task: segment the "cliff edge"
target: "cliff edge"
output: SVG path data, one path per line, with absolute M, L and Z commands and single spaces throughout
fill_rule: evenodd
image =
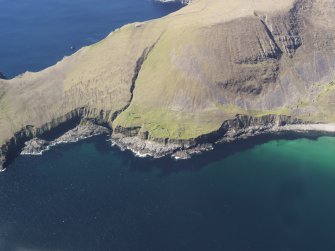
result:
M 105 39 L 96 44 L 82 49 L 53 66 L 37 73 L 28 72 L 13 79 L 7 80 L 0 79 L 0 164 L 5 164 L 26 141 L 34 137 L 46 137 L 66 124 L 77 125 L 84 119 L 109 127 L 118 140 L 123 135 L 157 142 L 164 145 L 168 143 L 184 144 L 220 131 L 228 121 L 236 121 L 236 115 L 240 114 L 254 120 L 272 115 L 274 120 L 288 123 L 295 122 L 335 123 L 333 100 L 335 95 L 334 73 L 335 65 L 335 2 L 331 0 L 285 0 L 281 1 L 255 0 L 193 0 L 189 5 L 178 11 L 160 19 L 127 25 L 113 32 Z

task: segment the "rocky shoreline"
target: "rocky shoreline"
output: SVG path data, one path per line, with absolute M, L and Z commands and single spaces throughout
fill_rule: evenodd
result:
M 26 142 L 24 147 L 21 152 L 21 155 L 40 155 L 44 152 L 48 150 L 52 147 L 64 143 L 72 143 L 95 136 L 102 135 L 106 135 L 110 134 L 110 130 L 105 127 L 93 124 L 86 125 L 80 125 L 62 135 L 62 136 L 54 140 L 49 141 L 36 137 Z
M 214 142 L 202 143 L 185 144 L 167 143 L 157 142 L 153 140 L 145 140 L 138 137 L 128 137 L 120 134 L 112 136 L 112 142 L 122 150 L 131 150 L 136 156 L 143 157 L 147 157 L 160 158 L 169 155 L 176 159 L 190 159 L 193 155 L 197 155 L 214 149 L 216 145 L 221 144 L 228 143 L 241 140 L 245 140 L 256 136 L 265 135 L 278 135 L 292 132 L 303 135 L 314 133 L 322 133 L 331 134 L 335 133 L 335 124 L 297 124 L 283 125 L 269 124 L 267 125 L 251 126 L 246 128 L 238 129 L 231 128 L 220 138 Z
M 120 148 L 122 151 L 129 150 L 133 152 L 135 156 L 142 157 L 162 158 L 160 157 L 170 156 L 176 159 L 189 159 L 193 155 L 197 155 L 214 149 L 216 145 L 242 140 L 261 135 L 276 135 L 290 132 L 307 134 L 312 132 L 325 133 L 330 134 L 335 133 L 335 124 L 318 124 L 305 122 L 288 116 L 268 115 L 260 117 L 252 117 L 245 115 L 238 115 L 233 119 L 225 121 L 217 131 L 192 139 L 185 140 L 167 139 L 159 139 L 151 138 L 149 134 L 144 132 L 140 132 L 140 128 L 115 128 L 114 131 L 102 125 L 98 125 L 91 121 L 80 124 L 54 140 L 48 140 L 36 137 L 25 142 L 20 154 L 23 155 L 40 155 L 44 152 L 59 144 L 75 142 L 98 135 L 105 135 L 110 137 L 112 144 Z M 1 156 L 3 161 L 6 156 Z
M 130 150 L 137 156 L 159 158 L 169 155 L 176 159 L 189 159 L 193 155 L 200 154 L 214 149 L 215 145 L 227 143 L 242 140 L 261 135 L 275 135 L 291 132 L 307 134 L 313 132 L 327 133 L 328 134 L 335 133 L 335 124 L 313 124 L 287 116 L 268 115 L 260 117 L 252 117 L 245 115 L 237 115 L 235 119 L 225 121 L 222 125 L 220 129 L 207 135 L 203 135 L 194 139 L 185 140 L 157 139 L 151 138 L 147 133 L 140 133 L 138 128 L 128 128 L 130 129 L 118 128 L 112 135 L 112 140 L 113 144 L 118 146 L 122 150 Z
M 192 2 L 192 0 L 156 0 L 157 2 L 166 3 L 170 3 L 179 2 L 184 5 L 186 5 Z

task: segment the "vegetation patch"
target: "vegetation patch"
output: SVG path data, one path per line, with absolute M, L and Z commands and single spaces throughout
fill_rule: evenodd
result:
M 143 131 L 148 131 L 151 137 L 158 138 L 185 139 L 190 139 L 195 138 L 201 135 L 206 134 L 219 129 L 222 123 L 222 118 L 215 116 L 209 112 L 209 115 L 200 114 L 196 114 L 176 112 L 158 109 L 156 110 L 147 110 L 145 113 L 130 107 L 130 109 L 120 114 L 113 124 L 113 128 L 119 125 L 126 128 L 141 126 Z

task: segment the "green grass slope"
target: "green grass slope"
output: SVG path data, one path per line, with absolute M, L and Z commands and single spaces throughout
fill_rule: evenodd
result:
M 115 31 L 99 43 L 83 49 L 53 66 L 38 73 L 27 73 L 10 80 L 0 80 L 0 144 L 4 144 L 18 131 L 28 125 L 38 128 L 79 108 L 86 108 L 83 116 L 102 119 L 113 127 L 141 127 L 143 131 L 148 131 L 150 136 L 157 138 L 190 139 L 217 129 L 226 120 L 232 118 L 237 114 L 248 114 L 254 116 L 269 114 L 281 114 L 290 115 L 310 121 L 335 122 L 332 102 L 334 95 L 333 87 L 327 87 L 334 78 L 335 4 L 332 0 L 287 0 L 279 1 L 257 0 L 194 0 L 191 4 L 177 12 L 163 18 L 142 23 L 129 24 Z

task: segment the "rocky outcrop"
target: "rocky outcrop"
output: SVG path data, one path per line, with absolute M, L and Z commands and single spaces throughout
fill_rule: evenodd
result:
M 292 117 L 283 115 L 267 115 L 259 117 L 253 117 L 246 115 L 235 115 L 237 116 L 233 119 L 225 121 L 219 129 L 208 134 L 202 135 L 196 138 L 183 140 L 164 138 L 154 138 L 147 132 L 143 133 L 140 128 L 127 128 L 117 127 L 112 134 L 112 143 L 119 146 L 121 150 L 130 150 L 138 156 L 145 157 L 150 156 L 154 158 L 159 158 L 170 155 L 178 159 L 184 159 L 188 158 L 192 155 L 202 153 L 202 152 L 212 150 L 215 144 L 229 142 L 267 133 L 281 132 L 280 128 L 289 125 L 303 125 L 309 123 Z
M 50 122 L 45 124 L 38 128 L 31 125 L 29 125 L 22 129 L 18 132 L 0 148 L 0 169 L 4 168 L 16 157 L 23 151 L 23 154 L 37 154 L 47 150 L 51 146 L 66 142 L 74 142 L 82 139 L 101 134 L 107 134 L 110 132 L 108 128 L 97 125 L 102 122 L 98 117 L 93 120 L 84 118 L 90 115 L 90 110 L 84 108 L 80 108 L 68 113 L 64 116 L 54 119 Z M 78 126 L 81 122 L 82 126 Z
M 108 128 L 94 124 L 90 122 L 91 123 L 85 123 L 78 126 L 73 129 L 68 131 L 61 136 L 51 141 L 44 140 L 36 137 L 26 142 L 24 147 L 21 152 L 22 155 L 39 155 L 48 150 L 52 147 L 64 143 L 72 143 L 77 142 L 81 140 L 100 135 L 107 135 L 111 132 Z
M 36 138 L 34 138 L 30 140 L 26 142 L 25 141 L 25 145 L 21 152 L 22 155 L 40 155 L 45 151 L 49 149 L 50 143 L 47 141 L 42 139 Z
M 15 134 L 14 135 L 11 139 L 1 146 L 0 151 L 0 170 L 5 168 L 9 163 L 13 159 L 18 156 L 21 150 L 24 146 L 25 142 L 29 140 L 34 137 L 35 133 L 34 129 L 30 126 L 27 126 Z
M 333 83 L 335 70 L 335 2 L 331 0 L 284 0 L 280 1 L 258 0 L 193 0 L 191 4 L 172 14 L 160 19 L 127 25 L 115 31 L 99 43 L 82 49 L 46 70 L 36 73 L 27 73 L 10 80 L 0 79 L 0 165 L 15 157 L 29 139 L 37 138 L 51 142 L 88 119 L 113 131 L 113 141 L 123 148 L 128 148 L 140 154 L 158 157 L 173 153 L 180 158 L 211 148 L 216 142 L 234 140 L 283 127 L 287 124 L 298 124 L 306 121 L 326 124 L 335 122 L 335 87 Z M 39 141 L 32 141 L 32 146 L 38 147 Z
M 164 3 L 179 2 L 184 5 L 186 5 L 192 2 L 192 0 L 155 0 L 162 3 Z
M 127 128 L 117 127 L 113 132 L 111 138 L 113 144 L 118 146 L 122 150 L 130 150 L 137 156 L 159 158 L 169 155 L 177 159 L 185 159 L 189 158 L 193 155 L 212 150 L 216 144 L 228 142 L 253 136 L 266 133 L 281 132 L 280 128 L 287 125 L 301 125 L 305 123 L 301 120 L 293 118 L 288 116 L 268 115 L 260 117 L 252 117 L 245 115 L 237 115 L 234 119 L 225 121 L 219 129 L 211 133 L 187 140 L 163 138 L 154 138 L 147 132 L 143 132 L 140 127 L 136 128 Z M 1 149 L 1 165 L 5 168 L 8 163 L 19 154 L 28 155 L 39 155 L 48 150 L 52 147 L 62 143 L 70 143 L 98 135 L 107 135 L 111 133 L 111 129 L 96 124 L 102 120 L 91 120 L 84 119 L 85 113 L 85 109 L 81 109 L 68 114 L 63 118 L 59 118 L 37 129 L 31 126 L 28 126 L 19 132 L 5 145 Z M 74 126 L 74 129 L 69 129 Z

